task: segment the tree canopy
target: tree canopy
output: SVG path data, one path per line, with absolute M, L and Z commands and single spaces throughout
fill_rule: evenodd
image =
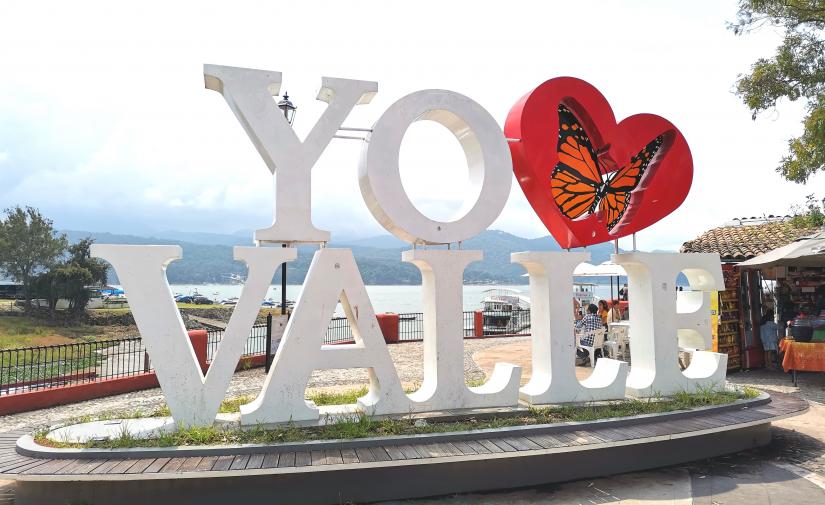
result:
M 68 311 L 72 314 L 82 313 L 85 309 L 91 294 L 89 286 L 104 285 L 107 279 L 108 265 L 105 261 L 90 257 L 90 247 L 93 242 L 91 238 L 86 238 L 68 247 L 68 255 L 66 259 L 38 276 L 33 283 L 33 290 L 37 296 L 48 301 L 50 311 L 54 313 L 58 300 L 62 299 L 69 300 Z
M 761 112 L 775 107 L 780 99 L 805 100 L 807 113 L 803 121 L 804 130 L 801 136 L 788 139 L 788 151 L 775 170 L 788 180 L 803 184 L 816 172 L 825 170 L 825 38 L 825 0 L 740 0 L 736 23 L 730 23 L 730 27 L 738 36 L 767 25 L 784 29 L 784 40 L 771 58 L 759 58 L 752 66 L 750 73 L 739 77 L 736 84 L 736 92 L 750 109 L 754 120 Z
M 53 228 L 52 221 L 42 216 L 37 209 L 30 207 L 22 208 L 18 206 L 4 210 L 4 216 L 0 221 L 0 272 L 23 285 L 24 294 L 27 301 L 31 299 L 30 293 L 31 283 L 35 275 L 55 265 L 66 249 L 67 243 L 65 236 L 56 232 Z
M 792 207 L 793 216 L 790 221 L 793 226 L 797 228 L 817 228 L 825 226 L 825 214 L 821 202 L 816 199 L 815 195 L 811 194 L 806 197 L 806 202 L 802 205 L 797 205 Z

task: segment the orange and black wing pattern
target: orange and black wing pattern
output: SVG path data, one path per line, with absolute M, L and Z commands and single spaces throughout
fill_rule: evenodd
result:
M 563 215 L 570 219 L 575 219 L 596 209 L 599 195 L 604 183 L 598 165 L 598 161 L 590 140 L 580 123 L 568 108 L 560 104 L 558 108 L 559 118 L 559 132 L 557 148 L 558 162 L 551 175 L 551 188 L 553 199 Z
M 599 209 L 608 230 L 612 230 L 622 219 L 630 203 L 631 194 L 638 186 L 648 167 L 663 144 L 664 136 L 660 135 L 644 147 L 641 151 L 631 158 L 630 163 L 624 166 L 609 177 L 605 185 L 604 192 L 599 203 Z

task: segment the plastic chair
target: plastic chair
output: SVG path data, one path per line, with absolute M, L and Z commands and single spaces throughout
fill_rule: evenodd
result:
M 595 366 L 596 359 L 595 354 L 596 349 L 600 349 L 603 347 L 605 339 L 605 332 L 604 328 L 599 330 L 595 330 L 589 333 L 582 333 L 577 336 L 577 348 L 587 351 L 588 355 L 589 355 L 591 368 Z M 593 345 L 591 346 L 582 345 L 581 338 L 588 335 L 593 335 Z
M 628 328 L 625 326 L 610 326 L 608 333 L 608 337 L 605 344 L 610 350 L 610 357 L 614 359 L 620 354 L 623 360 L 625 359 L 628 345 Z

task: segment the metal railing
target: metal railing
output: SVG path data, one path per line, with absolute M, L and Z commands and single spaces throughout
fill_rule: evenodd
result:
M 482 312 L 483 327 L 480 333 L 483 337 L 496 336 L 523 336 L 530 335 L 530 309 L 519 309 L 512 311 L 486 311 Z M 401 313 L 399 317 L 399 341 L 413 341 L 422 340 L 424 334 L 423 313 Z M 463 334 L 464 338 L 476 336 L 476 311 L 463 311 Z
M 139 336 L 115 340 L 93 341 L 47 346 L 7 349 L 0 350 L 0 395 L 14 394 L 59 386 L 71 385 L 146 373 L 152 370 L 146 351 Z
M 423 313 L 417 312 L 419 313 L 406 313 L 398 314 L 399 318 L 399 341 L 414 341 L 423 339 L 424 326 L 423 325 Z
M 333 317 L 328 327 L 323 340 L 324 344 L 331 344 L 352 341 L 354 338 L 347 317 Z
M 246 357 L 265 354 L 266 344 L 267 324 L 256 324 L 251 329 L 242 357 Z M 224 330 L 209 330 L 207 340 L 207 362 L 211 362 L 217 349 L 218 345 L 221 341 L 224 334 Z
M 488 337 L 493 336 L 523 336 L 530 335 L 531 322 L 529 309 L 518 309 L 510 311 L 484 311 L 482 314 L 482 336 Z
M 0 350 L 0 396 L 15 394 L 55 387 L 73 385 L 115 378 L 134 376 L 154 371 L 140 336 L 115 340 L 92 341 L 58 345 L 7 349 Z M 530 310 L 517 310 L 503 312 L 485 311 L 481 317 L 483 327 L 480 332 L 482 336 L 509 336 L 530 335 Z M 421 341 L 424 335 L 423 313 L 399 313 L 399 341 Z M 323 338 L 324 345 L 353 341 L 352 330 L 346 317 L 335 317 L 331 321 Z M 259 324 L 252 327 L 242 357 L 258 356 L 266 354 L 267 324 Z M 211 361 L 223 337 L 223 330 L 210 330 L 207 334 L 207 363 Z M 463 317 L 464 338 L 478 335 L 476 327 L 477 317 L 475 311 L 465 311 Z

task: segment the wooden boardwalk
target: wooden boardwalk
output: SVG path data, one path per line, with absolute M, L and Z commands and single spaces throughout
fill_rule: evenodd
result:
M 116 451 L 104 457 L 101 453 L 64 455 L 59 459 L 29 457 L 17 453 L 16 442 L 25 432 L 0 433 L 0 478 L 16 478 L 21 489 L 33 490 L 37 484 L 52 489 L 55 483 L 101 483 L 181 480 L 216 481 L 208 477 L 258 477 L 273 477 L 298 474 L 319 475 L 341 470 L 350 479 L 360 470 L 400 467 L 421 472 L 423 467 L 449 463 L 457 476 L 463 470 L 455 465 L 462 464 L 480 476 L 485 471 L 483 466 L 500 459 L 502 463 L 523 457 L 559 457 L 570 458 L 595 457 L 600 450 L 630 450 L 644 461 L 648 449 L 660 445 L 663 449 L 674 442 L 687 443 L 684 457 L 695 459 L 703 454 L 707 457 L 768 443 L 770 421 L 799 414 L 808 409 L 807 402 L 789 395 L 773 394 L 767 402 L 745 406 L 730 406 L 673 415 L 668 414 L 585 423 L 545 425 L 457 433 L 309 443 L 210 449 L 215 452 L 154 454 L 143 458 L 139 452 Z M 654 456 L 654 450 L 649 452 L 650 467 L 672 464 L 670 455 Z M 690 439 L 704 437 L 710 442 L 704 452 L 690 446 Z M 744 437 L 728 447 L 723 441 L 736 439 L 730 434 L 738 430 L 753 438 L 753 443 Z M 625 468 L 645 467 L 640 460 Z M 40 503 L 32 497 L 19 503 Z M 132 503 L 121 496 L 115 503 Z M 478 488 L 496 489 L 479 483 Z M 435 487 L 436 491 L 453 488 Z

